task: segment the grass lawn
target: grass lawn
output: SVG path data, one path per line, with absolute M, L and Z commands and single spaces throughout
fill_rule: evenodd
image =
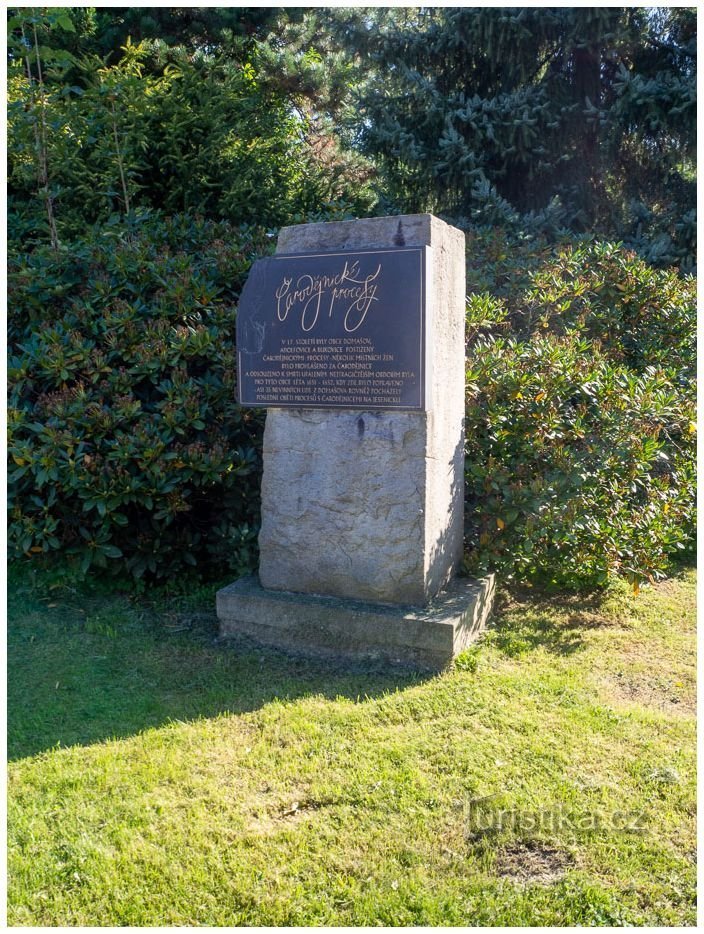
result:
M 42 926 L 127 925 L 691 925 L 695 923 L 695 573 L 690 569 L 635 596 L 617 588 L 602 598 L 502 595 L 491 631 L 451 669 L 435 676 L 293 659 L 243 643 L 218 645 L 212 590 L 154 603 L 107 591 L 48 587 L 48 580 L 13 570 L 9 590 L 9 924 Z

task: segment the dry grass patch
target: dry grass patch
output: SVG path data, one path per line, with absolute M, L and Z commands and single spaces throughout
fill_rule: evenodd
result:
M 497 854 L 494 870 L 496 875 L 514 882 L 529 884 L 550 885 L 562 879 L 568 870 L 574 866 L 574 857 L 565 850 L 537 841 L 516 841 L 502 848 Z

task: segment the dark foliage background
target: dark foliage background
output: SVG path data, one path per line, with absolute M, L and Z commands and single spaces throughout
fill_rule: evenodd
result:
M 360 11 L 334 17 L 347 48 L 355 50 L 365 75 L 357 87 L 357 115 L 351 118 L 363 150 L 375 158 L 388 204 L 408 210 L 428 210 L 454 218 L 461 225 L 501 225 L 509 230 L 590 232 L 625 241 L 651 262 L 691 269 L 695 263 L 696 55 L 696 9 L 575 8 L 436 8 Z

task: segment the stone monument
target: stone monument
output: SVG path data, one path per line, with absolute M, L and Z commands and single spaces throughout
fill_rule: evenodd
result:
M 260 642 L 305 652 L 374 657 L 438 668 L 463 649 L 485 624 L 493 601 L 494 579 L 471 580 L 457 576 L 463 544 L 465 235 L 430 214 L 294 226 L 281 230 L 275 256 L 255 262 L 240 300 L 237 331 L 239 400 L 243 405 L 268 407 L 265 431 L 259 576 L 237 581 L 217 594 L 217 609 L 223 637 L 242 631 Z

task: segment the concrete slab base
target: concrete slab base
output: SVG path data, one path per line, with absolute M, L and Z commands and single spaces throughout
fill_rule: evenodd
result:
M 486 625 L 492 608 L 495 590 L 494 574 L 478 580 L 456 578 L 425 607 L 378 604 L 327 596 L 264 589 L 256 576 L 241 579 L 219 591 L 216 600 L 221 637 L 244 634 L 260 643 L 311 655 L 345 656 L 356 659 L 373 659 L 437 670 L 445 666 L 474 640 Z

